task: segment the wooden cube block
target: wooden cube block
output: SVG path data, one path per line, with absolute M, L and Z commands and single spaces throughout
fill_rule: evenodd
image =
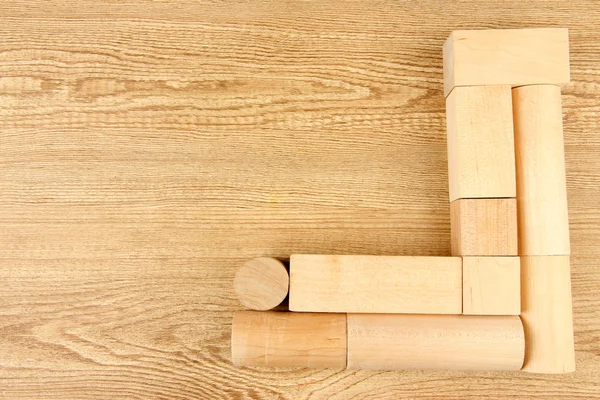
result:
M 508 198 L 516 196 L 515 158 L 511 90 L 510 86 L 475 86 L 455 88 L 446 100 L 449 191 L 451 201 L 461 198 Z
M 539 84 L 566 85 L 570 80 L 568 30 L 563 28 L 537 28 L 533 29 L 471 30 L 458 30 L 451 33 L 443 48 L 444 82 L 444 92 L 447 97 L 456 86 L 505 85 L 515 86 Z
M 520 257 L 463 257 L 463 314 L 468 315 L 520 315 Z
M 517 215 L 517 208 L 516 199 L 459 199 L 450 203 L 452 256 L 518 256 Z

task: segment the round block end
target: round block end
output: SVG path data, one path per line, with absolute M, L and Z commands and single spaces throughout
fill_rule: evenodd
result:
M 278 306 L 286 298 L 289 288 L 289 275 L 284 265 L 279 260 L 272 258 L 263 257 L 253 259 L 245 263 L 237 272 L 234 281 L 234 289 L 240 302 L 246 307 L 253 310 L 269 310 Z

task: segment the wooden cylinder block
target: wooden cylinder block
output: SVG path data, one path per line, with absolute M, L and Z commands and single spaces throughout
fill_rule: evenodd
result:
M 346 364 L 347 349 L 346 328 L 346 314 L 293 313 L 289 312 L 271 312 L 239 311 L 234 314 L 231 342 L 232 360 L 235 366 L 301 367 L 316 368 L 324 368 L 331 367 L 344 368 Z
M 575 361 L 570 272 L 569 256 L 529 256 L 521 258 L 521 300 L 522 308 L 521 317 L 523 322 L 526 339 L 526 349 L 524 371 L 536 373 L 562 373 L 575 371 Z
M 518 223 L 519 231 L 519 255 L 569 255 L 570 251 L 563 134 L 561 96 L 560 87 L 551 85 L 533 85 L 519 87 L 512 90 L 513 96 L 513 103 L 517 184 Z
M 363 314 L 348 314 L 348 369 L 383 369 L 390 370 L 413 369 L 489 370 L 519 370 L 523 363 L 525 343 L 522 323 L 518 316 L 484 316 Z
M 269 310 L 274 308 L 281 304 L 288 294 L 289 284 L 289 275 L 284 265 L 278 259 L 262 257 L 253 259 L 247 262 L 238 270 L 234 279 L 234 289 L 240 302 L 247 308 L 257 310 Z

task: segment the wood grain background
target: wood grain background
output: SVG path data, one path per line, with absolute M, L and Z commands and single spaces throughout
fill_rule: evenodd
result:
M 0 6 L 0 398 L 91 399 L 115 398 L 212 399 L 357 399 L 600 398 L 600 3 L 594 0 L 502 1 L 231 1 L 50 1 L 4 1 Z M 571 237 L 577 373 L 550 376 L 519 373 L 237 369 L 230 366 L 230 325 L 233 311 L 241 308 L 232 294 L 232 275 L 243 261 L 256 256 L 288 257 L 292 252 L 397 255 L 448 255 L 450 251 L 449 212 L 441 46 L 452 29 L 539 27 L 545 25 L 571 28 L 572 83 L 563 93 Z

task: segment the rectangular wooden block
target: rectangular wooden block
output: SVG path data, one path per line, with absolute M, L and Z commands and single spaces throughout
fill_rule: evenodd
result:
M 451 225 L 451 244 L 453 256 L 518 256 L 517 217 L 517 208 L 516 199 L 512 199 L 459 199 L 450 203 Z
M 569 225 L 562 116 L 561 92 L 559 87 L 548 85 L 523 86 L 513 89 L 513 95 L 517 181 L 518 188 L 519 238 L 519 255 L 570 255 Z
M 468 315 L 519 315 L 521 310 L 520 299 L 520 257 L 463 257 L 463 314 Z
M 505 86 L 477 86 L 455 88 L 446 100 L 448 164 L 450 202 L 461 198 L 507 198 L 516 197 L 515 157 L 511 87 Z
M 316 312 L 391 313 L 451 314 L 460 314 L 462 310 L 462 263 L 460 257 L 426 257 L 331 255 L 292 255 L 290 262 L 290 289 L 289 306 L 291 311 Z
M 444 81 L 444 92 L 447 97 L 456 86 L 504 85 L 517 86 L 539 84 L 566 85 L 570 80 L 569 61 L 569 46 L 568 29 L 560 28 L 537 28 L 531 29 L 484 30 L 458 30 L 452 32 L 443 47 Z

